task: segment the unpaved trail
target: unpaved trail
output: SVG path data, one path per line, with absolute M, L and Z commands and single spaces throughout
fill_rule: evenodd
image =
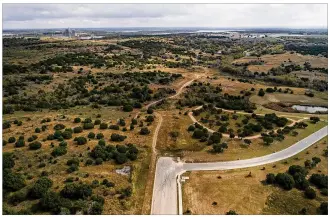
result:
M 196 118 L 194 117 L 192 112 L 189 112 L 188 115 L 193 122 L 195 123 L 195 122 L 199 124 L 205 128 L 211 133 L 218 132 L 216 131 L 211 129 L 203 125 L 203 124 L 196 120 Z M 309 118 L 303 118 L 298 120 L 294 120 L 292 119 L 287 117 L 287 119 L 291 121 L 292 123 L 286 126 L 293 126 L 298 122 L 308 119 Z M 261 134 L 253 135 L 253 136 L 244 137 L 244 139 L 256 139 L 261 137 L 263 136 Z M 233 113 L 236 111 L 232 110 L 229 110 L 223 109 L 221 110 L 229 113 Z M 230 138 L 230 134 L 224 133 L 222 133 L 222 136 L 228 138 Z M 251 113 L 243 112 L 241 112 L 237 111 L 236 114 L 247 114 L 251 115 Z M 200 106 L 195 109 L 196 110 L 198 110 L 202 108 L 202 106 Z M 282 128 L 278 128 L 275 130 L 280 129 L 284 129 L 284 127 L 280 127 Z M 264 116 L 264 114 L 258 114 L 256 115 Z M 263 133 L 267 133 L 271 131 L 267 131 Z M 284 115 L 279 115 L 284 117 L 286 116 Z M 233 137 L 236 138 L 238 138 L 238 136 Z M 220 108 L 215 108 L 218 109 Z

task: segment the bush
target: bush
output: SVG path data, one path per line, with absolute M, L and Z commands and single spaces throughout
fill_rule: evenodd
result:
M 5 190 L 12 191 L 16 191 L 21 189 L 25 186 L 25 182 L 23 177 L 21 174 L 13 172 L 9 169 L 7 168 L 3 170 L 3 189 Z
M 41 131 L 41 129 L 39 128 L 35 128 L 35 133 L 40 133 Z
M 54 126 L 54 130 L 61 130 L 65 128 L 66 127 L 62 124 L 57 124 Z
M 119 126 L 117 125 L 111 125 L 110 124 L 109 129 L 118 130 L 119 130 Z
M 78 117 L 77 116 L 74 120 L 74 123 L 80 123 L 81 121 L 82 120 Z
M 87 159 L 85 163 L 86 166 L 91 165 L 93 164 L 93 160 L 89 159 Z
M 222 153 L 224 150 L 225 149 L 229 148 L 227 147 L 229 146 L 225 143 L 219 144 L 220 143 L 216 143 L 212 145 L 213 151 L 213 152 L 218 153 Z
M 126 163 L 128 159 L 127 160 L 127 156 L 123 153 L 118 153 L 115 158 L 115 160 L 117 164 L 121 164 Z
M 84 129 L 93 129 L 94 128 L 94 124 L 92 123 L 84 123 L 83 128 Z
M 305 178 L 305 177 L 306 176 L 301 173 L 295 173 L 293 177 L 295 182 L 295 186 L 297 189 L 304 190 L 309 187 L 309 183 L 308 182 Z
M 107 129 L 108 128 L 108 124 L 106 123 L 101 123 L 100 125 L 100 129 Z
M 280 185 L 283 189 L 287 190 L 291 190 L 294 186 L 295 184 L 294 180 L 292 176 L 286 173 L 278 173 L 276 176 L 276 183 Z
M 11 127 L 11 124 L 8 122 L 4 122 L 3 125 L 3 129 L 7 129 Z
M 36 150 L 41 148 L 42 144 L 40 142 L 36 141 L 29 144 L 29 149 L 32 150 Z
M 305 176 L 307 175 L 307 173 L 306 169 L 298 165 L 294 165 L 290 166 L 288 171 L 290 175 L 291 173 L 292 177 L 294 175 L 297 173 L 299 173 Z
M 98 133 L 96 136 L 97 139 L 101 139 L 105 137 L 104 136 L 102 133 Z
M 68 152 L 67 151 L 66 147 L 60 146 L 58 147 L 57 147 L 52 151 L 51 155 L 55 157 L 64 155 Z
M 71 132 L 67 130 L 65 130 L 65 131 L 61 133 L 61 136 L 65 139 L 71 139 L 72 137 L 72 132 Z
M 46 191 L 40 200 L 39 204 L 40 206 L 43 210 L 52 212 L 56 214 L 60 212 L 63 199 L 64 198 L 61 198 L 59 194 L 51 191 L 48 191 L 47 193 Z
M 84 137 L 76 137 L 75 140 L 76 141 L 78 145 L 83 145 L 87 143 L 87 139 Z
M 146 127 L 142 127 L 140 131 L 141 136 L 142 135 L 146 135 L 150 134 L 150 130 Z
M 328 189 L 326 188 L 322 188 L 320 191 L 321 194 L 325 196 L 328 196 Z
M 16 138 L 15 137 L 11 137 L 8 139 L 8 143 L 15 143 L 16 142 Z
M 30 191 L 30 196 L 33 198 L 41 198 L 48 190 L 53 184 L 53 181 L 46 177 L 41 177 L 40 179 L 36 181 L 36 182 L 33 186 Z
M 310 187 L 308 187 L 305 191 L 305 195 L 308 199 L 312 199 L 316 198 L 316 192 Z
M 88 134 L 88 138 L 93 139 L 95 138 L 95 133 L 91 132 Z
M 102 140 L 99 140 L 98 145 L 103 146 L 107 145 L 106 144 L 105 140 L 104 139 L 100 139 Z
M 65 186 L 61 191 L 61 195 L 65 198 L 74 199 L 85 199 L 90 196 L 92 195 L 92 188 L 88 185 L 86 184 L 70 183 L 66 185 Z
M 123 106 L 123 111 L 128 112 L 129 112 L 133 111 L 133 107 L 131 105 L 127 104 Z
M 261 88 L 260 90 L 259 88 L 258 96 L 259 96 L 263 97 L 265 94 L 264 90 Z
M 322 202 L 319 208 L 320 213 L 323 215 L 328 215 L 328 202 Z
M 9 168 L 7 169 L 9 169 L 14 167 L 15 165 L 15 161 L 14 161 L 12 153 L 6 152 L 4 152 L 3 155 L 3 169 Z
M 19 203 L 24 201 L 27 200 L 28 196 L 29 190 L 25 188 L 24 188 L 16 192 L 12 193 L 8 199 L 9 203 L 15 206 L 19 204 Z
M 7 141 L 3 139 L 3 144 L 1 145 L 6 146 L 8 142 Z
M 95 161 L 96 165 L 101 165 L 103 163 L 103 159 L 101 158 L 97 158 Z
M 149 115 L 149 116 L 146 117 L 146 122 L 153 122 L 154 120 L 154 116 Z
M 67 142 L 63 141 L 62 140 L 59 144 L 60 147 L 67 147 Z
M 100 125 L 101 124 L 101 120 L 98 119 L 94 121 L 94 125 Z
M 111 135 L 110 140 L 113 141 L 123 141 L 128 137 L 114 133 L 112 134 Z
M 15 143 L 15 147 L 24 147 L 25 145 L 25 141 L 23 139 L 20 139 Z
M 310 178 L 309 177 L 309 181 L 313 184 L 318 188 L 320 189 L 324 188 L 328 188 L 328 176 L 327 176 L 323 174 L 312 174 Z
M 149 114 L 153 114 L 153 110 L 150 106 L 147 110 L 148 115 Z
M 72 164 L 72 166 L 71 164 L 67 170 L 68 173 L 73 173 L 71 172 L 78 171 L 79 170 L 79 166 L 76 164 Z
M 75 127 L 73 130 L 74 133 L 81 133 L 83 130 L 83 128 L 81 127 Z
M 190 131 L 190 132 L 195 130 L 195 126 L 194 125 L 190 125 L 187 130 Z
M 272 173 L 270 173 L 266 175 L 266 180 L 267 184 L 275 184 L 276 183 L 276 179 L 274 174 Z

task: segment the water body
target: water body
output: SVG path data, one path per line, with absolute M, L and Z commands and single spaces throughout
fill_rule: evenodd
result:
M 307 106 L 297 105 L 293 105 L 292 108 L 297 110 L 300 111 L 311 113 L 322 112 L 328 112 L 328 108 L 316 106 Z

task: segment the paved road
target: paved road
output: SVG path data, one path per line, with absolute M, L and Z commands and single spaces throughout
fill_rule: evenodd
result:
M 180 175 L 186 171 L 207 170 L 224 170 L 250 167 L 268 164 L 282 160 L 293 156 L 307 148 L 324 137 L 328 135 L 328 128 L 327 126 L 303 139 L 288 148 L 278 152 L 264 156 L 250 159 L 224 162 L 204 163 L 189 163 L 175 162 L 171 157 L 161 157 L 158 161 L 156 167 L 155 181 L 154 184 L 151 214 L 178 214 L 182 214 L 182 198 L 178 197 L 178 190 L 180 194 L 182 190 L 177 188 L 177 180 L 180 176 Z M 178 199 L 180 202 L 178 207 Z

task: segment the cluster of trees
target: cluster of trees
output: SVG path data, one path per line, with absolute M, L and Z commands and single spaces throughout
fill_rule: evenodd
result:
M 132 144 L 120 145 L 112 146 L 114 145 L 106 145 L 104 141 L 100 140 L 98 145 L 96 145 L 92 151 L 89 154 L 95 161 L 96 164 L 102 164 L 103 161 L 108 161 L 113 159 L 117 164 L 121 164 L 125 163 L 129 160 L 133 161 L 137 159 L 139 151 L 136 146 Z M 87 163 L 90 164 L 91 162 Z
M 166 88 L 159 88 L 158 90 L 152 91 L 147 85 L 152 83 L 161 84 L 167 84 L 181 77 L 181 74 L 174 74 L 162 72 L 135 72 L 131 73 L 118 74 L 110 73 L 104 73 L 95 75 L 91 74 L 83 75 L 72 78 L 65 83 L 59 84 L 53 91 L 47 92 L 40 90 L 37 94 L 23 95 L 19 94 L 8 96 L 4 101 L 4 113 L 11 113 L 16 110 L 33 111 L 37 111 L 43 109 L 69 109 L 67 108 L 83 105 L 93 105 L 94 107 L 105 106 L 123 106 L 124 111 L 130 111 L 134 108 L 141 108 L 143 103 L 150 100 L 160 98 L 176 92 L 174 90 Z M 90 84 L 93 88 L 89 90 L 85 87 Z M 14 93 L 18 93 L 16 89 Z
M 239 96 L 230 95 L 226 93 L 221 95 L 222 90 L 221 85 L 217 86 L 210 85 L 209 83 L 201 83 L 203 82 L 196 83 L 196 82 L 186 88 L 190 89 L 184 93 L 184 98 L 179 100 L 178 103 L 179 106 L 189 106 L 189 107 L 207 104 L 208 103 L 212 104 L 220 108 L 236 110 L 243 110 L 251 112 L 255 109 L 255 105 L 249 102 L 248 98 L 244 96 Z
M 326 192 L 326 196 L 327 195 L 327 191 L 328 185 L 327 181 L 328 177 L 322 174 L 313 174 L 311 175 L 308 181 L 306 178 L 308 172 L 305 168 L 298 165 L 292 165 L 286 173 L 279 173 L 276 175 L 272 173 L 267 174 L 266 179 L 266 183 L 271 184 L 275 184 L 286 190 L 290 190 L 295 187 L 296 188 L 300 190 L 303 190 L 306 197 L 310 199 L 314 199 L 316 197 L 316 193 L 314 189 L 310 187 L 310 183 L 314 185 L 318 188 L 321 189 L 321 192 Z
M 320 54 L 327 58 L 328 56 L 328 48 L 327 44 L 309 44 L 291 43 L 287 43 L 289 44 L 285 44 L 285 50 L 291 51 L 295 51 L 302 54 L 307 55 L 314 55 L 316 56 Z

